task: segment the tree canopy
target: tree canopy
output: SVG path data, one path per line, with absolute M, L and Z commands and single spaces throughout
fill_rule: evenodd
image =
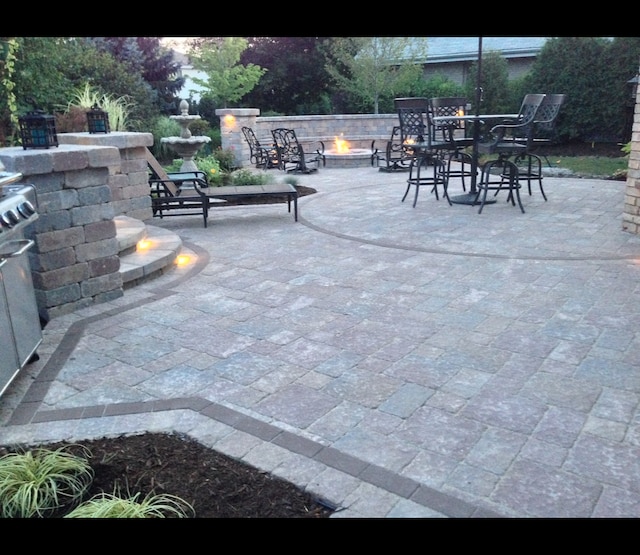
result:
M 329 78 L 324 66 L 325 58 L 320 48 L 330 39 L 319 37 L 247 37 L 248 46 L 241 56 L 241 64 L 255 64 L 267 70 L 256 87 L 242 98 L 242 104 L 246 107 L 266 107 L 268 111 L 287 115 L 323 113 L 329 113 L 330 109 L 329 97 L 331 92 L 329 85 Z
M 204 94 L 223 106 L 227 108 L 229 103 L 235 103 L 254 88 L 266 70 L 252 63 L 245 65 L 240 64 L 241 55 L 248 45 L 247 39 L 239 37 L 224 37 L 216 40 L 206 41 L 192 47 L 189 55 L 195 69 L 202 70 L 207 76 L 206 80 L 194 77 L 193 81 L 206 89 Z
M 344 90 L 360 101 L 361 106 L 366 109 L 372 109 L 375 114 L 379 113 L 380 98 L 386 95 L 395 95 L 423 72 L 420 61 L 425 59 L 427 54 L 426 40 L 420 40 L 414 37 L 339 37 L 332 40 L 327 51 L 328 61 L 325 67 L 339 89 Z

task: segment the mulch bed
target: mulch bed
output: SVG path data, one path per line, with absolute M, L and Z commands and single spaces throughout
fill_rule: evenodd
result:
M 191 504 L 195 511 L 195 518 L 328 518 L 335 511 L 292 484 L 213 450 L 184 435 L 156 433 L 146 433 L 138 435 L 82 441 L 74 443 L 88 448 L 93 453 L 89 461 L 96 475 L 86 498 L 103 492 L 111 494 L 118 491 L 122 497 L 140 492 L 140 500 L 148 494 L 169 494 L 177 496 Z M 53 449 L 68 445 L 65 441 L 41 446 Z M 0 456 L 8 450 L 0 448 Z M 77 454 L 83 454 L 82 450 L 77 447 Z

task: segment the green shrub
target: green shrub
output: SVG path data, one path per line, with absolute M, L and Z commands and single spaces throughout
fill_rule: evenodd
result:
M 173 159 L 171 163 L 163 166 L 164 170 L 168 173 L 175 172 L 179 172 L 181 168 L 183 162 L 182 159 Z
M 151 150 L 155 157 L 159 160 L 170 160 L 174 154 L 170 147 L 161 141 L 162 137 L 180 136 L 181 131 L 180 126 L 176 121 L 171 119 L 167 116 L 161 116 L 155 119 L 153 127 L 150 131 L 153 135 L 154 143 Z
M 242 185 L 258 185 L 267 184 L 273 181 L 273 175 L 265 172 L 254 172 L 248 169 L 242 168 L 232 172 L 230 175 L 231 184 L 239 186 Z
M 63 518 L 165 518 L 170 517 L 187 518 L 196 514 L 191 505 L 179 497 L 168 494 L 150 494 L 140 500 L 140 493 L 124 498 L 116 494 L 101 493 L 81 504 Z
M 193 136 L 201 136 L 206 135 L 211 129 L 209 122 L 203 119 L 198 119 L 200 120 L 195 120 L 189 125 L 189 129 Z
M 85 458 L 66 451 L 64 447 L 56 450 L 36 449 L 24 452 L 10 453 L 0 457 L 0 515 L 4 518 L 21 518 L 46 517 L 65 507 L 73 506 L 81 500 L 93 480 L 93 470 Z M 84 453 L 90 454 L 85 448 Z
M 231 149 L 222 149 L 222 147 L 219 147 L 214 150 L 213 154 L 219 163 L 220 169 L 225 172 L 232 172 L 235 168 L 235 152 Z
M 208 136 L 210 139 L 210 141 L 202 146 L 199 152 L 200 152 L 202 156 L 208 156 L 213 155 L 216 149 L 220 148 L 221 144 L 221 132 L 219 128 L 209 127 L 202 135 Z M 193 134 L 192 126 L 191 128 Z

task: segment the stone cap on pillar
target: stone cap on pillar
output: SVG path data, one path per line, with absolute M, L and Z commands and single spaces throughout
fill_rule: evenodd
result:
M 257 116 L 260 114 L 260 110 L 256 108 L 225 108 L 223 109 L 216 109 L 215 112 L 216 115 L 222 118 L 227 115 L 232 115 L 238 117 L 246 117 Z

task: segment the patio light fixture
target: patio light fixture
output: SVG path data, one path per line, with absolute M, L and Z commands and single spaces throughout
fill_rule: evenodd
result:
M 109 133 L 110 131 L 109 121 L 107 112 L 101 110 L 97 104 L 94 104 L 90 111 L 86 112 L 89 134 L 102 133 Z
M 53 146 L 58 147 L 58 141 L 55 123 L 55 119 L 53 115 L 45 114 L 44 111 L 36 109 L 19 118 L 19 125 L 23 149 L 36 148 L 43 148 L 47 149 Z

